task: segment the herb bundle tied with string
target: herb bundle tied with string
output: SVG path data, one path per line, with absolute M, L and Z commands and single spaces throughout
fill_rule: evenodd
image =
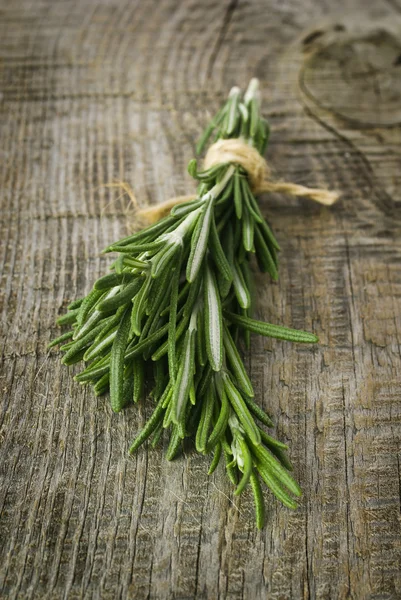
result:
M 97 280 L 87 296 L 70 304 L 67 314 L 58 319 L 58 325 L 70 325 L 70 330 L 52 342 L 51 346 L 61 344 L 63 364 L 70 365 L 83 361 L 85 368 L 74 377 L 81 384 L 92 384 L 96 395 L 109 394 L 112 409 L 117 412 L 145 396 L 145 381 L 152 384 L 153 412 L 133 442 L 129 452 L 134 453 L 150 436 L 154 447 L 166 430 L 170 436 L 165 458 L 171 460 L 176 457 L 185 438 L 192 438 L 198 452 L 212 456 L 209 471 L 210 475 L 222 460 L 238 496 L 249 483 L 254 496 L 257 527 L 264 525 L 264 505 L 261 480 L 286 507 L 295 508 L 302 491 L 290 474 L 292 467 L 286 454 L 287 446 L 266 432 L 274 424 L 258 403 L 238 349 L 241 339 L 248 348 L 251 333 L 301 343 L 318 342 L 313 334 L 255 320 L 251 316 L 252 271 L 250 265 L 254 255 L 261 271 L 268 273 L 274 282 L 278 277 L 278 243 L 260 210 L 256 195 L 267 190 L 309 197 L 328 205 L 337 199 L 336 193 L 283 182 L 273 182 L 263 156 L 269 139 L 269 124 L 261 115 L 258 81 L 254 78 L 243 96 L 238 88 L 233 88 L 224 106 L 214 117 L 198 145 L 199 154 L 213 135 L 213 141 L 201 170 L 195 159 L 189 163 L 188 172 L 199 182 L 196 196 L 173 200 L 144 212 L 154 222 L 146 228 L 109 246 L 105 251 L 119 253 L 109 273 Z

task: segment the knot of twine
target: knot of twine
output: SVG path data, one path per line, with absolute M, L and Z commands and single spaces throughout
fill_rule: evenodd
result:
M 297 197 L 307 197 L 321 204 L 329 206 L 335 203 L 339 197 L 339 193 L 319 188 L 312 188 L 288 182 L 271 180 L 271 172 L 266 161 L 257 150 L 239 138 L 220 139 L 208 149 L 204 162 L 204 170 L 208 169 L 215 165 L 227 163 L 241 165 L 247 173 L 252 191 L 256 195 L 266 192 L 282 193 Z M 157 221 L 168 213 L 175 205 L 196 199 L 198 195 L 187 195 L 172 198 L 158 205 L 139 210 L 139 215 L 152 223 Z

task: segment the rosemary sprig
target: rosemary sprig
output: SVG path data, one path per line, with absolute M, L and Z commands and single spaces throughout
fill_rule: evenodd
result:
M 209 472 L 213 472 L 223 458 L 229 479 L 236 485 L 235 494 L 240 495 L 249 483 L 254 495 L 257 527 L 264 527 L 264 508 L 260 479 L 286 507 L 295 508 L 301 491 L 289 472 L 292 468 L 285 453 L 287 447 L 267 434 L 263 427 L 272 427 L 272 421 L 254 400 L 254 392 L 238 349 L 241 336 L 247 343 L 250 332 L 283 340 L 307 343 L 317 342 L 317 337 L 312 334 L 254 320 L 249 315 L 251 307 L 251 271 L 248 265 L 254 254 L 261 270 L 277 281 L 279 245 L 261 213 L 246 170 L 238 163 L 223 163 L 201 170 L 193 159 L 187 169 L 198 182 L 197 199 L 175 206 L 166 218 L 109 246 L 104 252 L 118 252 L 120 257 L 111 265 L 111 273 L 97 280 L 87 297 L 70 305 L 68 313 L 57 320 L 60 325 L 69 325 L 72 329 L 52 342 L 51 346 L 69 341 L 61 348 L 65 353 L 63 362 L 70 364 L 83 360 L 85 367 L 75 380 L 92 384 L 97 395 L 110 392 L 111 408 L 117 412 L 130 403 L 137 403 L 143 394 L 145 367 L 153 373 L 155 407 L 150 418 L 131 446 L 131 454 L 153 434 L 152 444 L 156 444 L 166 428 L 171 434 L 167 457 L 170 461 L 176 456 L 185 437 L 193 438 L 198 452 L 213 455 Z M 252 80 L 244 96 L 234 87 L 226 103 L 213 119 L 198 144 L 198 153 L 202 151 L 209 140 L 239 138 L 263 155 L 269 139 L 269 124 L 260 115 L 260 101 L 257 80 Z

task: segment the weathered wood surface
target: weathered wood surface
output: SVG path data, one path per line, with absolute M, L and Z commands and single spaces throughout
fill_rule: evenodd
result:
M 400 459 L 401 421 L 401 247 L 401 1 L 255 0 L 146 0 L 0 1 L 0 129 L 2 374 L 0 527 L 1 545 L 0 576 L 1 599 L 129 598 L 366 599 L 387 600 L 401 598 Z M 207 460 L 187 450 L 184 458 L 167 464 L 160 449 L 128 458 L 127 447 L 145 417 L 144 408 L 113 416 L 106 402 L 73 382 L 73 372 L 61 366 L 56 352 L 48 354 L 45 346 L 55 334 L 54 320 L 70 300 L 80 296 L 105 269 L 109 259 L 98 255 L 102 247 L 125 233 L 128 200 L 120 190 L 103 186 L 115 180 L 129 181 L 142 202 L 153 202 L 194 190 L 185 166 L 193 154 L 196 137 L 233 84 L 244 86 L 254 74 L 261 79 L 265 111 L 274 130 L 268 156 L 278 175 L 298 182 L 341 189 L 344 198 L 332 210 L 274 195 L 262 200 L 282 247 L 280 283 L 259 279 L 259 315 L 271 321 L 316 331 L 322 343 L 315 349 L 255 338 L 248 364 L 261 404 L 276 416 L 278 436 L 289 442 L 296 473 L 305 492 L 300 510 L 291 513 L 269 497 L 268 522 L 261 534 L 254 527 L 251 494 L 235 499 L 222 470 L 207 478 Z

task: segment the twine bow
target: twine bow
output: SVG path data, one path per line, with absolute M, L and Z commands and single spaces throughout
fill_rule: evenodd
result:
M 248 175 L 253 193 L 257 195 L 266 192 L 282 193 L 297 197 L 306 197 L 326 206 L 330 206 L 338 200 L 340 193 L 319 188 L 310 188 L 305 186 L 283 181 L 272 181 L 271 176 L 271 171 L 266 161 L 257 150 L 238 137 L 229 139 L 221 139 L 209 147 L 204 162 L 204 168 L 208 169 L 214 165 L 226 163 L 239 164 L 245 169 Z M 153 223 L 166 216 L 175 205 L 193 200 L 197 198 L 196 194 L 173 197 L 158 205 L 144 208 L 138 211 L 139 216 Z

